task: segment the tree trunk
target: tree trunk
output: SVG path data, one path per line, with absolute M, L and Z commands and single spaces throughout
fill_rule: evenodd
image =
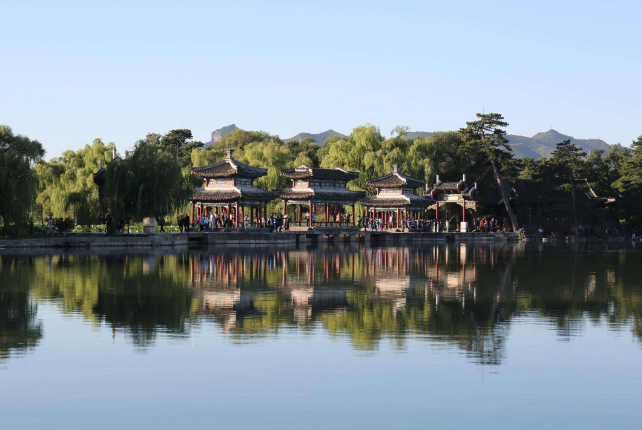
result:
M 517 220 L 510 204 L 509 196 L 503 186 L 503 182 L 500 174 L 495 160 L 491 158 L 491 162 L 498 186 L 508 214 L 514 232 L 518 232 L 519 228 L 518 225 Z
M 578 225 L 578 221 L 576 203 L 576 198 L 574 184 L 573 175 L 572 170 L 569 176 L 571 186 L 572 198 L 572 205 L 574 220 L 575 225 L 575 229 L 577 229 Z

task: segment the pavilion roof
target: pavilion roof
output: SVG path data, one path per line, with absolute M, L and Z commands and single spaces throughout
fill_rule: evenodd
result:
M 458 182 L 443 182 L 439 181 L 434 185 L 433 189 L 441 190 L 446 191 L 453 191 L 458 192 Z
M 365 196 L 365 192 L 356 191 L 345 189 L 298 189 L 288 188 L 280 191 L 280 198 L 294 200 L 334 200 L 351 201 L 355 202 Z
M 357 203 L 363 206 L 382 207 L 427 207 L 432 205 L 436 202 L 433 199 L 422 197 L 415 195 L 401 195 L 391 196 L 373 195 L 360 200 Z
M 278 197 L 278 193 L 253 187 L 241 187 L 229 189 L 219 189 L 211 187 L 205 187 L 201 188 L 198 188 L 193 191 L 192 200 L 197 201 L 207 201 L 212 202 L 219 201 L 248 200 L 257 200 L 268 201 Z
M 312 168 L 302 165 L 293 169 L 285 169 L 281 170 L 281 176 L 291 179 L 300 179 L 311 178 L 325 180 L 329 180 L 350 181 L 358 178 L 360 173 L 348 171 L 337 167 L 333 169 L 321 168 Z
M 427 184 L 425 181 L 407 176 L 398 172 L 398 168 L 396 164 L 393 167 L 393 172 L 382 177 L 370 179 L 366 181 L 367 185 L 377 188 L 416 188 L 423 187 Z
M 242 163 L 234 159 L 232 155 L 232 150 L 228 148 L 226 157 L 224 160 L 202 167 L 195 167 L 191 169 L 191 174 L 202 177 L 211 178 L 222 178 L 235 176 L 239 176 L 254 179 L 267 175 L 267 169 L 263 168 L 255 167 Z

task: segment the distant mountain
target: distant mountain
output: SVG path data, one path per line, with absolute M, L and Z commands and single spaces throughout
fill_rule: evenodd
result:
M 205 147 L 211 146 L 221 140 L 225 135 L 234 131 L 239 128 L 234 124 L 222 127 L 216 130 L 211 133 L 211 140 L 205 143 Z
M 407 139 L 413 140 L 417 138 L 422 138 L 428 137 L 434 134 L 434 132 L 421 132 L 423 131 L 412 132 L 408 131 L 405 135 Z
M 549 157 L 554 150 L 556 144 L 565 140 L 569 140 L 582 148 L 587 152 L 595 150 L 608 150 L 610 146 L 602 140 L 598 139 L 576 139 L 552 129 L 545 132 L 538 133 L 531 137 L 510 134 L 506 136 L 517 158 L 530 157 L 536 159 L 543 157 Z M 319 133 L 300 133 L 295 136 L 283 140 L 286 142 L 295 141 L 299 141 L 306 137 L 310 137 L 321 146 L 326 141 L 336 135 L 345 140 L 346 136 L 331 129 L 326 131 Z M 219 128 L 212 132 L 212 140 L 204 145 L 207 147 L 214 144 L 222 139 L 225 135 L 238 129 L 239 128 L 234 124 Z M 428 132 L 418 131 L 412 132 L 408 131 L 405 136 L 409 139 L 424 138 L 433 135 L 435 132 Z
M 610 146 L 602 140 L 598 139 L 576 139 L 571 136 L 565 135 L 552 129 L 546 132 L 541 132 L 536 134 L 530 138 L 525 136 L 511 135 L 506 136 L 517 158 L 530 157 L 536 159 L 542 157 L 550 157 L 551 153 L 556 149 L 556 144 L 565 140 L 570 140 L 571 142 L 584 149 L 587 153 L 596 150 L 608 150 Z
M 536 159 L 543 157 L 550 157 L 551 153 L 555 150 L 556 144 L 565 140 L 569 140 L 582 148 L 587 152 L 595 150 L 603 150 L 607 151 L 610 147 L 607 143 L 599 139 L 578 139 L 562 134 L 552 129 L 546 132 L 540 132 L 531 137 L 516 135 L 506 135 L 507 138 L 516 158 L 530 157 Z M 406 132 L 407 139 L 424 138 L 434 134 L 433 132 Z
M 291 137 L 292 138 L 282 139 L 286 142 L 295 141 L 299 141 L 307 137 L 311 137 L 314 140 L 320 145 L 323 145 L 325 141 L 335 136 L 339 136 L 342 140 L 346 138 L 346 136 L 342 134 L 330 129 L 330 130 L 315 134 L 311 133 L 300 133 L 295 136 Z

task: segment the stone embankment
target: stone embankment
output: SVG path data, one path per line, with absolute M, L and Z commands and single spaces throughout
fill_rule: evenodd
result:
M 258 229 L 239 230 L 227 229 L 227 231 L 154 234 L 120 234 L 115 236 L 95 235 L 71 235 L 64 237 L 48 237 L 8 240 L 0 240 L 0 248 L 119 248 L 193 246 L 215 246 L 290 245 L 345 242 L 350 243 L 362 242 L 366 245 L 405 245 L 421 243 L 460 242 L 494 242 L 517 241 L 519 237 L 513 233 L 414 233 L 372 232 L 360 230 L 356 228 L 318 228 L 311 230 L 300 230 L 277 233 L 271 233 Z
M 134 234 L 129 235 L 123 234 L 124 235 L 108 236 L 103 235 L 77 236 L 71 235 L 64 237 L 49 237 L 8 240 L 0 240 L 0 248 L 106 248 L 153 247 L 188 245 L 188 240 L 187 235 L 182 234 L 154 234 L 150 235 Z

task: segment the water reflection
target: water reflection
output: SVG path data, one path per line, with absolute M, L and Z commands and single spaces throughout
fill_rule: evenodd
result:
M 26 258 L 19 267 L 10 260 L 0 256 L 1 267 L 0 274 L 0 361 L 12 355 L 21 354 L 35 347 L 42 338 L 42 325 L 36 318 L 37 307 L 29 294 L 29 287 L 33 281 L 33 273 L 32 269 L 34 262 L 32 258 Z
M 638 342 L 642 337 L 642 292 L 638 269 L 642 255 L 639 251 L 560 247 L 541 248 L 515 244 L 501 246 L 460 244 L 418 248 L 335 248 L 316 250 L 241 249 L 230 251 L 207 250 L 173 255 L 91 255 L 73 254 L 33 256 L 3 255 L 0 260 L 0 359 L 35 347 L 44 333 L 37 316 L 37 302 L 53 301 L 62 313 L 97 325 L 106 324 L 117 336 L 121 332 L 140 348 L 152 348 L 158 335 L 187 336 L 194 326 L 221 328 L 234 343 L 254 342 L 269 336 L 286 336 L 291 329 L 303 332 L 321 331 L 335 337 L 348 339 L 356 350 L 376 351 L 382 341 L 390 341 L 401 351 L 412 338 L 461 350 L 482 364 L 500 364 L 504 358 L 509 327 L 516 317 L 526 316 L 553 327 L 562 341 L 582 333 L 586 324 L 606 324 L 614 330 L 631 330 Z

